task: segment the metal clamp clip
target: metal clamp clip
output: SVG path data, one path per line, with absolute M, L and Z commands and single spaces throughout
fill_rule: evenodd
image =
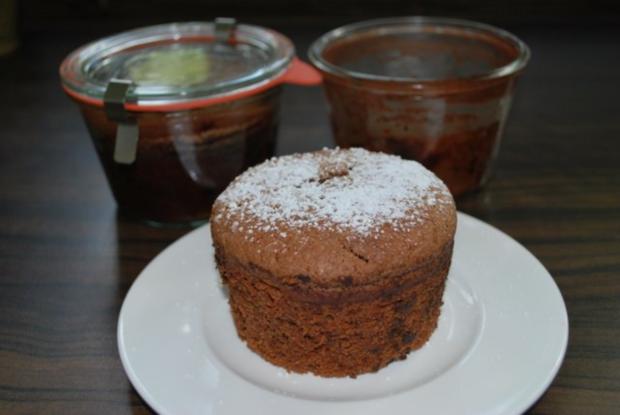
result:
M 131 81 L 120 79 L 111 79 L 107 87 L 103 98 L 104 104 L 104 110 L 109 119 L 117 123 L 117 128 L 114 152 L 114 161 L 121 164 L 132 164 L 136 158 L 139 130 L 136 120 L 125 108 L 127 93 L 133 85 Z
M 230 43 L 234 39 L 235 35 L 236 26 L 237 24 L 236 19 L 232 18 L 223 17 L 219 17 L 215 19 L 215 38 L 218 43 Z

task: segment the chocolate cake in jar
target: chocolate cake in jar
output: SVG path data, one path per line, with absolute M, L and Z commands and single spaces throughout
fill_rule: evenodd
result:
M 516 81 L 529 60 L 529 49 L 520 39 L 505 30 L 481 23 L 449 18 L 413 16 L 372 20 L 355 23 L 332 30 L 315 41 L 309 51 L 310 60 L 323 74 L 325 91 L 330 107 L 330 118 L 336 143 L 342 147 L 360 147 L 398 155 L 421 162 L 445 182 L 455 197 L 479 189 L 491 176 L 508 115 Z
M 454 200 L 443 182 L 417 162 L 390 155 L 355 148 L 328 150 L 273 158 L 248 170 L 233 181 L 215 202 L 211 217 L 211 227 L 218 269 L 229 292 L 230 307 L 238 335 L 249 348 L 270 362 L 294 372 L 331 377 L 355 376 L 377 370 L 423 346 L 435 330 L 441 310 L 443 292 L 451 261 L 456 221 Z
M 115 162 L 114 157 L 117 126 L 100 109 L 87 106 L 82 107 L 81 111 L 110 184 L 113 193 L 125 215 L 163 223 L 178 223 L 204 220 L 209 217 L 211 206 L 216 197 L 234 178 L 248 167 L 260 163 L 273 155 L 277 136 L 280 88 L 275 88 L 259 95 L 202 108 L 170 113 L 151 112 L 137 113 L 136 118 L 140 134 L 136 151 L 136 158 L 131 164 Z

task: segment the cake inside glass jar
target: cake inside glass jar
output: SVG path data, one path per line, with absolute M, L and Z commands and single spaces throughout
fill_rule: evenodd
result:
M 516 79 L 530 58 L 527 46 L 512 34 L 485 24 L 461 20 L 430 17 L 400 17 L 365 21 L 332 30 L 317 40 L 310 49 L 310 58 L 323 73 L 325 90 L 331 109 L 331 120 L 336 142 L 341 147 L 359 146 L 398 155 L 421 162 L 445 182 L 455 197 L 479 188 L 490 177 L 510 105 Z
M 357 148 L 346 150 L 329 150 L 274 158 L 250 169 L 233 181 L 215 202 L 211 218 L 211 227 L 218 269 L 229 290 L 229 301 L 237 332 L 250 348 L 268 361 L 292 371 L 330 377 L 354 376 L 378 370 L 425 344 L 436 327 L 441 308 L 443 291 L 450 266 L 456 222 L 456 212 L 452 196 L 441 180 L 417 162 Z
M 99 108 L 84 106 L 81 111 L 94 143 L 116 199 L 125 215 L 166 223 L 185 222 L 208 219 L 213 201 L 229 182 L 248 167 L 259 163 L 272 156 L 276 143 L 280 89 L 276 88 L 262 94 L 229 103 L 221 104 L 185 111 L 165 113 L 159 112 L 135 113 L 140 135 L 137 145 L 135 162 L 128 164 L 116 163 L 113 156 L 116 142 L 117 125 Z

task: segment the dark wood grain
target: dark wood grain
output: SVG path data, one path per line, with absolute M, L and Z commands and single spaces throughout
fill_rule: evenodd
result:
M 117 218 L 114 202 L 77 111 L 58 86 L 57 67 L 64 54 L 85 42 L 118 29 L 109 25 L 76 25 L 79 29 L 60 27 L 34 30 L 21 39 L 22 46 L 15 55 L 0 59 L 0 414 L 142 414 L 150 411 L 132 389 L 120 365 L 116 345 L 116 322 L 122 300 L 135 277 L 158 252 L 188 230 L 184 229 L 156 229 Z M 533 49 L 533 61 L 521 80 L 494 179 L 484 190 L 459 201 L 460 209 L 486 221 L 517 239 L 536 255 L 550 271 L 563 293 L 569 312 L 570 338 L 566 359 L 554 383 L 528 413 L 535 414 L 618 414 L 620 405 L 620 131 L 618 96 L 620 92 L 620 34 L 615 25 L 555 24 L 521 24 L 508 27 L 522 36 Z M 326 116 L 327 112 L 321 90 L 290 87 L 285 90 L 279 148 L 279 154 L 316 149 L 332 143 Z M 274 22 L 276 27 L 293 37 L 302 52 L 319 33 L 341 22 L 304 20 L 300 23 Z

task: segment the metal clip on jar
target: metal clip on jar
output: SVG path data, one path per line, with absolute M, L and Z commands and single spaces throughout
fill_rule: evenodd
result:
M 529 50 L 524 43 L 508 32 L 485 24 L 455 19 L 416 17 L 404 17 L 360 22 L 327 32 L 311 46 L 309 54 L 313 64 L 322 72 L 326 94 L 331 106 L 331 118 L 336 141 L 341 147 L 362 146 L 373 150 L 399 154 L 406 158 L 418 160 L 436 173 L 448 186 L 455 196 L 477 189 L 488 179 L 505 123 L 516 79 L 528 62 Z
M 122 214 L 153 223 L 196 223 L 208 219 L 212 202 L 231 180 L 247 168 L 272 156 L 275 148 L 281 84 L 317 85 L 322 80 L 315 69 L 297 59 L 291 41 L 280 33 L 261 27 L 239 24 L 229 18 L 220 18 L 213 22 L 174 23 L 132 30 L 96 41 L 73 52 L 61 64 L 60 73 L 64 89 L 78 104 Z

